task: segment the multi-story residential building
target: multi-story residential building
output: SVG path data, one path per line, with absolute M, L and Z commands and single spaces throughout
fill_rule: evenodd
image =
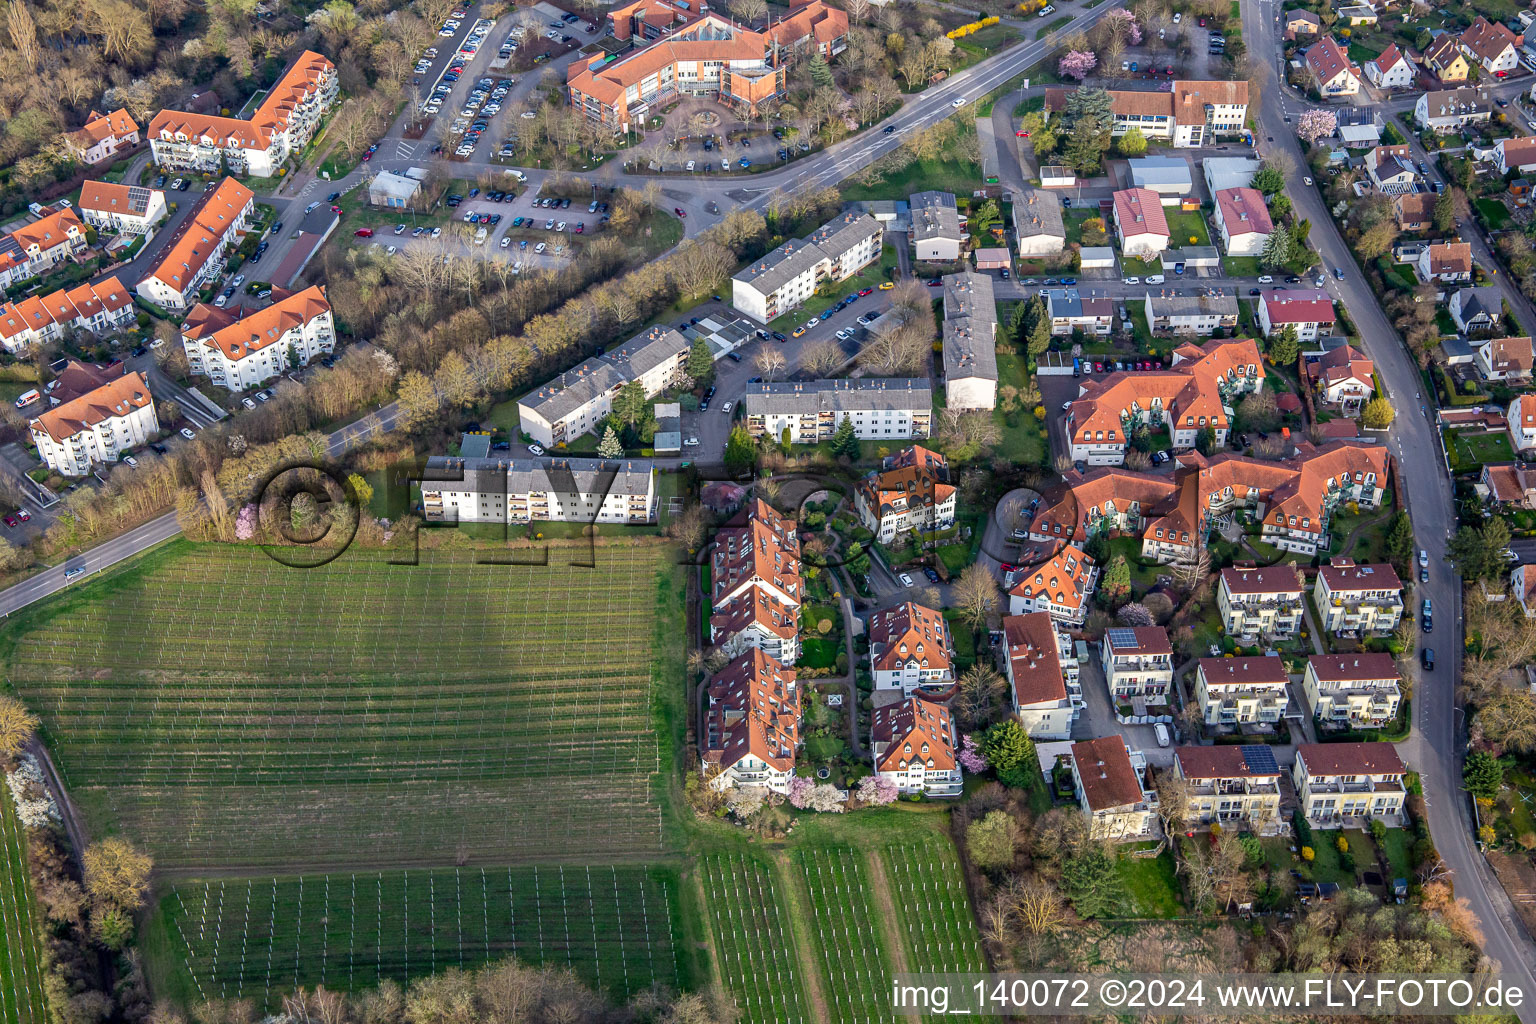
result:
M 1029 614 L 1004 616 L 1002 623 L 1006 652 L 1004 670 L 1012 690 L 1015 711 L 1027 733 L 1035 739 L 1069 740 L 1073 726 L 1086 704 L 1079 681 L 1080 669 L 1071 638 L 1059 630 L 1049 613 L 1034 612 Z
M 1251 187 L 1221 189 L 1215 193 L 1215 217 L 1224 249 L 1230 256 L 1259 256 L 1274 226 L 1261 192 Z
M 1059 253 L 1065 248 L 1065 228 L 1061 205 L 1056 196 L 1029 187 L 1014 193 L 1013 219 L 1018 255 L 1023 259 Z
M 1282 332 L 1288 326 L 1295 326 L 1298 341 L 1309 342 L 1332 332 L 1336 318 L 1333 302 L 1328 293 L 1320 289 L 1293 288 L 1266 291 L 1258 305 L 1258 321 L 1264 336 L 1270 337 Z
M 1494 162 L 1500 176 L 1513 172 L 1524 175 L 1536 169 L 1536 136 L 1522 136 L 1497 140 L 1494 146 Z
M 1085 620 L 1091 596 L 1096 586 L 1099 570 L 1094 561 L 1079 549 L 1069 544 L 1062 544 L 1051 557 L 1037 561 L 1032 559 L 1022 567 L 1007 574 L 1004 583 L 1009 595 L 1009 610 L 1012 615 L 1022 615 L 1033 612 L 1045 612 L 1056 622 L 1079 627 Z
M 955 677 L 951 651 L 953 646 L 947 623 L 940 612 L 909 602 L 874 612 L 868 622 L 869 650 L 875 690 L 899 690 L 908 697 L 922 689 L 931 692 L 947 689 Z
M 773 47 L 781 54 L 816 54 L 829 61 L 846 49 L 849 26 L 848 13 L 819 0 L 791 0 L 789 15 L 777 21 L 770 21 L 765 31 Z
M 1132 91 L 1111 91 L 1112 133 L 1116 138 L 1134 126 L 1150 140 L 1167 142 L 1178 148 L 1197 148 L 1211 144 L 1216 137 L 1240 134 L 1244 129 L 1249 98 L 1247 83 L 1243 81 L 1209 81 L 1175 80 L 1168 92 Z M 1069 89 L 1047 88 L 1045 106 L 1049 115 L 1064 110 Z
M 1414 191 L 1417 174 L 1407 145 L 1384 145 L 1375 147 L 1367 153 L 1364 162 L 1367 175 L 1376 191 L 1384 195 L 1394 195 Z
M 221 170 L 258 177 L 274 177 L 285 160 L 301 151 L 313 136 L 325 114 L 338 97 L 339 88 L 336 68 L 324 55 L 305 50 L 270 89 L 250 119 L 164 110 L 153 117 L 148 130 L 154 161 L 164 169 L 216 172 Z
M 1466 83 L 1469 77 L 1471 65 L 1462 52 L 1456 34 L 1442 31 L 1432 39 L 1430 44 L 1423 52 L 1423 66 L 1432 73 L 1442 85 L 1454 86 Z
M 146 380 L 140 373 L 122 374 L 123 365 L 117 364 L 115 377 L 104 373 L 95 374 L 101 383 L 91 390 L 42 413 L 29 422 L 30 433 L 42 462 L 63 476 L 75 477 L 89 474 L 93 465 L 115 462 L 131 449 L 149 442 L 159 430 L 153 398 Z
M 732 306 L 762 324 L 804 304 L 822 284 L 838 282 L 852 276 L 880 257 L 883 245 L 883 226 L 868 214 L 845 213 L 833 219 L 806 238 L 788 241 L 733 276 Z
M 1392 205 L 1395 219 L 1400 229 L 1407 231 L 1424 231 L 1431 227 L 1436 196 L 1432 193 L 1412 193 L 1392 196 Z
M 790 444 L 811 444 L 830 439 L 845 420 L 850 421 L 860 440 L 884 440 L 922 438 L 930 436 L 933 401 L 927 378 L 859 378 L 747 384 L 743 396 L 744 424 L 754 437 L 768 436 L 782 442 L 787 429 Z
M 1303 688 L 1315 718 L 1324 723 L 1353 728 L 1380 728 L 1390 723 L 1397 715 L 1401 696 L 1395 659 L 1388 653 L 1358 653 L 1353 654 L 1309 656 L 1303 679 Z
M 65 135 L 65 144 L 71 155 L 81 163 L 90 165 L 101 163 L 113 157 L 119 152 L 136 146 L 140 141 L 139 126 L 125 109 L 120 108 L 109 113 L 91 111 L 83 128 Z
M 114 275 L 94 284 L 86 283 L 67 290 L 61 289 L 43 296 L 34 295 L 16 302 L 0 304 L 0 343 L 9 353 L 19 353 L 30 347 L 62 338 L 66 329 L 87 331 L 98 336 L 108 332 L 126 330 L 135 323 L 135 309 L 131 294 Z
M 1517 396 L 1510 404 L 1506 418 L 1506 429 L 1510 438 L 1513 451 L 1518 455 L 1536 448 L 1536 395 L 1525 394 Z
M 1488 463 L 1483 466 L 1477 486 L 1478 491 L 1489 504 L 1536 509 L 1536 470 L 1528 470 L 1524 463 Z
M 755 589 L 798 614 L 803 598 L 799 540 L 794 520 L 778 512 L 761 499 L 754 498 L 732 517 L 714 536 L 711 558 L 711 607 L 717 611 L 735 599 Z
M 1119 840 L 1138 839 L 1156 835 L 1158 830 L 1158 795 L 1148 789 L 1145 780 L 1146 767 L 1145 756 L 1139 751 L 1133 751 L 1119 735 L 1074 743 L 1070 749 L 1070 764 L 1079 806 L 1089 818 L 1091 836 L 1096 839 Z
M 1090 334 L 1107 335 L 1113 331 L 1115 302 L 1105 294 L 1089 293 L 1085 295 L 1077 288 L 1044 288 L 1044 296 L 1051 325 L 1051 333 L 1056 336 L 1067 336 L 1077 329 Z
M 1491 286 L 1462 287 L 1451 296 L 1448 308 L 1453 321 L 1459 330 L 1468 333 L 1476 331 L 1496 330 L 1503 319 L 1503 298 L 1499 288 Z
M 990 410 L 995 407 L 998 375 L 996 357 L 997 310 L 991 275 L 967 271 L 943 276 L 943 314 L 942 349 L 947 407 L 953 409 L 975 409 Z
M 1417 98 L 1414 110 L 1415 121 L 1422 127 L 1440 134 L 1458 131 L 1471 124 L 1484 123 L 1490 120 L 1494 104 L 1480 89 L 1462 88 L 1424 92 Z
M 915 258 L 920 261 L 939 262 L 951 262 L 959 259 L 968 237 L 964 219 L 959 213 L 956 198 L 953 193 L 937 191 L 925 191 L 913 194 L 909 198 L 911 228 L 910 232 Z
M 545 448 L 564 444 L 592 430 L 611 412 L 613 395 L 626 384 L 640 382 L 648 398 L 653 398 L 677 380 L 682 373 L 691 345 L 677 330 L 658 325 L 599 356 L 591 357 L 519 399 L 520 428 Z
M 1525 617 L 1530 618 L 1536 617 L 1536 565 L 1518 565 L 1511 571 L 1510 582 L 1511 597 L 1519 604 Z
M 1305 362 L 1309 381 L 1320 403 L 1338 409 L 1348 416 L 1356 416 L 1375 393 L 1374 363 L 1363 354 L 1348 343 L 1326 350 L 1322 356 Z
M 900 793 L 922 793 L 932 797 L 957 797 L 964 791 L 961 772 L 956 759 L 954 728 L 949 711 L 944 705 L 909 696 L 905 701 L 877 708 L 872 712 L 871 751 L 876 775 L 894 784 Z
M 1433 243 L 1423 247 L 1415 264 L 1420 280 L 1428 282 L 1449 283 L 1468 283 L 1472 277 L 1473 263 L 1470 243 L 1464 242 L 1445 243 Z
M 1376 58 L 1365 62 L 1363 69 L 1367 80 L 1379 89 L 1402 89 L 1411 86 L 1416 76 L 1416 71 L 1413 65 L 1393 43 Z
M 126 185 L 101 181 L 84 181 L 76 207 L 85 223 L 101 232 L 117 234 L 152 235 L 154 227 L 168 214 L 164 191 L 134 185 Z
M 1170 235 L 1166 217 L 1158 194 L 1150 189 L 1130 187 L 1113 193 L 1114 225 L 1122 255 L 1145 258 L 1157 255 L 1167 249 Z
M 332 313 L 323 285 L 314 285 L 300 292 L 289 294 L 268 306 L 238 319 L 224 310 L 205 304 L 196 305 L 188 314 L 180 331 L 191 371 L 208 377 L 211 382 L 235 393 L 254 388 L 296 366 L 303 366 L 335 349 L 335 332 Z
M 631 460 L 616 462 L 597 459 L 469 458 L 435 456 L 428 459 L 421 484 L 423 518 L 430 522 L 462 523 L 483 522 L 512 524 L 551 521 L 591 524 L 642 525 L 656 522 L 657 504 L 653 465 L 649 461 Z
M 1215 288 L 1203 288 L 1190 295 L 1181 294 L 1182 289 L 1173 288 L 1147 293 L 1145 299 L 1145 311 L 1149 328 L 1155 334 L 1176 334 L 1208 336 L 1218 330 L 1229 330 L 1237 327 L 1239 314 L 1238 301 L 1235 295 Z
M 254 194 L 233 178 L 226 177 L 216 188 L 203 194 L 170 241 L 159 253 L 155 263 L 136 286 L 137 293 L 146 300 L 176 312 L 185 310 L 192 305 L 199 290 L 224 270 L 228 250 L 236 245 L 238 237 L 248 229 L 254 209 Z
M 1171 689 L 1173 674 L 1173 652 L 1166 630 L 1160 626 L 1143 627 L 1112 627 L 1106 630 L 1100 649 L 1101 660 L 1111 698 L 1115 700 L 1138 697 L 1154 698 L 1153 703 L 1161 703 Z
M 1175 749 L 1175 774 L 1186 783 L 1186 821 L 1200 825 L 1246 823 L 1255 833 L 1264 834 L 1273 831 L 1280 820 L 1280 771 L 1272 748 L 1264 745 L 1182 746 Z
M 709 620 L 711 643 L 718 646 L 729 655 L 734 656 L 748 647 L 754 647 L 788 666 L 797 662 L 799 651 L 799 606 L 783 602 L 766 588 L 750 587 L 718 605 Z
M 754 648 L 742 653 L 711 679 L 707 687 L 708 707 L 700 733 L 702 767 L 714 787 L 760 786 L 785 795 L 793 775 L 801 718 L 796 672 Z
M 1296 635 L 1304 615 L 1304 585 L 1296 570 L 1286 564 L 1255 568 L 1230 567 L 1221 570 L 1217 592 L 1217 601 L 1225 633 L 1235 637 L 1259 636 L 1284 638 Z
M 1231 658 L 1201 658 L 1198 663 L 1196 677 L 1196 696 L 1206 724 L 1211 726 L 1234 727 L 1247 724 L 1273 725 L 1282 719 L 1288 702 L 1288 677 L 1283 659 L 1278 657 L 1254 656 Z
M 1203 347 L 1188 343 L 1175 347 L 1170 368 L 1160 371 L 1113 374 L 1085 385 L 1065 416 L 1064 428 L 1071 443 L 1071 459 L 1093 466 L 1122 464 L 1132 433 L 1143 423 L 1155 430 L 1167 426 L 1175 449 L 1193 449 L 1201 430 L 1212 429 L 1218 446 L 1225 444 L 1229 423 L 1226 408 L 1238 395 L 1260 389 L 1264 374 L 1257 346 L 1251 339 L 1207 342 Z
M 882 469 L 872 472 L 861 480 L 855 490 L 855 507 L 864 526 L 873 532 L 881 543 L 889 544 L 900 534 L 913 531 L 927 533 L 950 529 L 954 525 L 957 489 L 950 483 L 947 462 L 943 456 L 920 446 L 913 446 L 885 460 Z
M 68 206 L 61 207 L 40 215 L 39 219 L 16 228 L 10 233 L 10 237 L 24 256 L 27 276 L 43 276 L 64 262 L 76 259 L 87 251 L 86 227 L 76 212 Z
M 1501 23 L 1491 22 L 1480 13 L 1460 35 L 1459 43 L 1463 53 L 1478 64 L 1485 73 L 1495 75 L 1514 71 L 1519 65 L 1516 35 Z
M 1402 584 L 1391 564 L 1356 565 L 1351 559 L 1334 559 L 1330 564 L 1319 568 L 1313 592 L 1314 601 L 1323 619 L 1321 627 L 1324 631 L 1338 633 L 1387 635 L 1395 629 L 1403 614 Z
M 1306 50 L 1304 54 L 1304 66 L 1317 89 L 1326 98 L 1352 96 L 1359 92 L 1361 83 L 1359 69 L 1349 58 L 1346 51 L 1330 36 L 1324 36 Z
M 1530 380 L 1536 357 L 1531 336 L 1493 338 L 1477 345 L 1475 362 L 1479 372 L 1486 380 L 1503 383 L 1524 383 Z
M 1334 828 L 1359 826 L 1367 819 L 1378 819 L 1390 827 L 1400 824 L 1406 792 L 1403 783 L 1404 767 L 1393 745 L 1385 742 L 1302 744 L 1298 747 L 1292 774 L 1300 810 L 1314 828 Z

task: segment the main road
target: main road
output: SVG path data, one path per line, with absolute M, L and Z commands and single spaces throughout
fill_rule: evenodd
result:
M 1474 844 L 1468 797 L 1461 787 L 1461 744 L 1466 722 L 1455 696 L 1460 671 L 1462 579 L 1447 557 L 1448 542 L 1456 526 L 1452 485 L 1418 368 L 1354 261 L 1317 188 L 1300 185 L 1300 170 L 1287 176 L 1296 214 L 1312 221 L 1310 240 L 1328 268 L 1343 268 L 1343 281 L 1328 277 L 1327 289 L 1348 309 L 1366 350 L 1399 412 L 1388 435 L 1419 546 L 1430 554 L 1430 582 L 1416 589 L 1413 613 L 1423 597 L 1432 600 L 1439 632 L 1419 635 L 1422 646 L 1438 646 L 1444 654 L 1427 673 L 1414 661 L 1413 733 L 1398 747 L 1406 763 L 1420 774 L 1430 828 L 1443 862 L 1454 874 L 1456 896 L 1466 898 L 1482 924 L 1486 953 L 1500 963 L 1507 982 L 1521 986 L 1528 996 L 1518 1015 L 1523 1022 L 1536 1022 L 1536 1009 L 1532 946 L 1503 890 Z M 1285 86 L 1276 83 L 1274 64 L 1255 61 L 1259 76 L 1257 119 L 1261 152 L 1279 152 L 1291 168 L 1307 166 L 1294 131 L 1284 121 Z M 1245 37 L 1252 53 L 1280 52 L 1278 5 L 1274 0 L 1241 0 Z

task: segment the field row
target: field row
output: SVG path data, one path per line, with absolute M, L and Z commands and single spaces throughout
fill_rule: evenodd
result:
M 177 883 L 160 901 L 157 924 L 173 962 L 156 964 L 157 981 L 195 1000 L 251 998 L 262 1009 L 276 1010 L 281 996 L 301 986 L 349 990 L 369 988 L 386 978 L 401 981 L 453 967 L 468 968 L 514 955 L 523 963 L 568 968 L 618 1001 L 657 984 L 676 990 L 684 984 L 676 871 L 662 867 L 545 865 L 533 867 L 461 868 L 195 881 Z
M 0 932 L 0 1020 L 20 1024 L 42 1024 L 46 1021 L 41 952 L 38 942 L 37 919 L 30 886 L 24 831 L 16 815 L 9 791 L 0 783 Z

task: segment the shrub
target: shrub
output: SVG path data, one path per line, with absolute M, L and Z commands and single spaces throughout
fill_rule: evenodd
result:
M 1310 846 L 1303 846 L 1300 851 L 1303 860 L 1309 863 L 1314 861 L 1315 857 L 1315 850 Z

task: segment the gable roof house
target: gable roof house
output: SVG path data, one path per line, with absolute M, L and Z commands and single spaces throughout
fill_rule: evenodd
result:
M 1522 137 L 1500 139 L 1494 146 L 1494 158 L 1496 167 L 1502 176 L 1513 172 L 1524 174 L 1536 171 L 1536 136 L 1522 136 Z
M 1532 376 L 1533 364 L 1533 342 L 1530 336 L 1491 339 L 1478 344 L 1475 362 L 1479 372 L 1486 380 L 1497 382 L 1526 381 Z
M 944 706 L 914 696 L 901 702 L 877 708 L 872 712 L 871 751 L 876 774 L 894 784 L 900 793 L 923 793 L 931 797 L 952 797 L 961 795 L 963 788 L 961 772 L 955 756 L 955 733 L 949 710 Z
M 1191 334 L 1209 337 L 1215 330 L 1234 329 L 1238 325 L 1239 313 L 1238 300 L 1234 294 L 1210 287 L 1192 295 L 1178 294 L 1182 289 L 1163 289 L 1157 292 L 1148 292 L 1145 299 L 1145 309 L 1149 328 L 1153 334 Z
M 1044 611 L 1003 617 L 1002 624 L 1005 646 L 1004 672 L 1012 688 L 1014 709 L 1026 731 L 1034 739 L 1070 739 L 1072 727 L 1086 705 L 1079 679 L 1079 665 L 1071 638 L 1059 629 L 1050 615 Z
M 1485 463 L 1475 488 L 1488 504 L 1536 509 L 1536 470 L 1528 470 L 1525 463 Z
M 711 679 L 707 687 L 708 707 L 700 730 L 701 766 L 716 789 L 727 789 L 736 786 L 761 786 L 785 795 L 793 775 L 801 717 L 795 671 L 754 649 L 742 653 Z
M 996 353 L 997 310 L 991 276 L 967 271 L 943 276 L 943 310 L 942 353 L 947 406 L 952 409 L 991 409 L 995 407 L 998 376 Z
M 1292 288 L 1265 291 L 1258 306 L 1258 322 L 1265 337 L 1273 336 L 1292 324 L 1296 327 L 1298 341 L 1308 342 L 1332 332 L 1336 317 L 1333 301 L 1326 291 L 1319 289 Z
M 169 243 L 159 252 L 157 261 L 136 285 L 136 292 L 147 300 L 175 311 L 188 308 L 203 285 L 220 273 L 226 264 L 226 252 L 246 229 L 254 209 L 254 193 L 231 177 L 225 177 L 216 188 L 199 198 L 191 214 L 183 220 Z
M 1392 195 L 1413 191 L 1416 173 L 1407 145 L 1377 146 L 1366 154 L 1364 163 L 1367 174 L 1374 188 L 1381 194 Z
M 1412 85 L 1416 72 L 1413 65 L 1393 43 L 1377 57 L 1366 62 L 1363 67 L 1367 80 L 1380 89 L 1397 89 L 1406 88 Z
M 1100 839 L 1128 840 L 1156 835 L 1158 796 L 1147 788 L 1143 776 L 1146 770 L 1145 756 L 1138 751 L 1133 753 L 1119 734 L 1072 744 L 1070 758 L 1075 791 L 1081 808 L 1090 820 L 1090 836 Z
M 1164 251 L 1168 246 L 1170 236 L 1165 214 L 1158 194 L 1146 188 L 1130 188 L 1113 193 L 1113 205 L 1116 234 L 1120 241 L 1122 254 L 1128 256 L 1150 256 Z
M 1449 305 L 1449 311 L 1456 326 L 1464 333 L 1496 329 L 1503 318 L 1503 298 L 1499 288 L 1491 286 L 1478 286 L 1459 289 L 1452 295 Z
M 1357 415 L 1374 395 L 1374 363 L 1352 345 L 1344 344 L 1329 350 L 1317 359 L 1310 359 L 1306 364 L 1309 381 L 1323 404 L 1339 408 L 1347 416 Z
M 1518 454 L 1536 449 L 1536 395 L 1524 394 L 1516 397 L 1511 403 L 1508 410 L 1506 429 L 1510 437 L 1512 449 Z
M 1502 24 L 1492 22 L 1480 14 L 1460 35 L 1459 44 L 1464 54 L 1470 59 L 1474 60 L 1489 74 L 1512 71 L 1519 65 L 1515 34 Z
M 1097 582 L 1099 571 L 1093 560 L 1078 548 L 1069 544 L 1062 544 L 1052 556 L 1037 563 L 1027 564 L 1005 576 L 1004 585 L 1008 592 L 1010 614 L 1017 615 L 1035 612 L 1048 612 L 1054 621 L 1078 627 L 1085 621 L 1090 599 Z
M 1260 254 L 1269 236 L 1274 230 L 1273 223 L 1262 194 L 1256 189 L 1249 187 L 1222 189 L 1215 193 L 1215 218 L 1225 250 L 1229 256 L 1256 256 Z
M 1462 87 L 1449 90 L 1428 91 L 1420 95 L 1415 102 L 1414 113 L 1415 120 L 1423 127 L 1441 134 L 1456 131 L 1470 124 L 1490 121 L 1493 103 L 1482 90 Z
M 947 622 L 939 612 L 911 602 L 874 612 L 868 621 L 869 653 L 876 690 L 899 690 L 908 697 L 919 691 L 942 692 L 953 680 L 952 641 Z
M 168 214 L 164 191 L 139 186 L 88 180 L 82 183 L 81 194 L 75 206 L 86 223 L 102 232 L 117 234 L 150 235 L 158 222 Z
M 13 354 L 35 345 L 60 339 L 65 328 L 72 327 L 99 335 L 111 330 L 121 330 L 133 325 L 136 310 L 130 293 L 117 277 L 111 276 L 94 283 L 84 283 L 69 289 L 60 289 L 45 295 L 33 295 L 15 302 L 0 303 L 0 345 Z
M 85 164 L 97 164 L 107 160 L 124 150 L 130 149 L 140 142 L 139 126 L 125 109 L 120 108 L 109 113 L 91 111 L 83 127 L 64 136 L 65 145 L 74 159 Z
M 968 237 L 964 218 L 959 213 L 956 197 L 953 193 L 937 191 L 925 191 L 910 195 L 909 199 L 911 240 L 916 260 L 930 262 L 951 262 L 959 259 Z
M 1206 146 L 1215 136 L 1239 134 L 1244 130 L 1249 97 L 1247 81 L 1173 80 L 1169 92 L 1137 90 L 1110 90 L 1113 135 L 1118 137 L 1134 126 L 1149 139 L 1170 142 L 1176 149 Z M 1054 115 L 1064 108 L 1069 90 L 1052 87 L 1045 90 L 1045 110 Z
M 1284 12 L 1284 35 L 1286 39 L 1295 39 L 1301 36 L 1314 36 L 1320 33 L 1321 23 L 1319 16 L 1310 10 L 1298 9 Z
M 1061 203 L 1055 196 L 1029 188 L 1015 193 L 1012 211 L 1018 253 L 1022 258 L 1059 253 L 1064 250 L 1066 237 Z
M 1392 204 L 1394 217 L 1400 229 L 1407 231 L 1427 231 L 1432 225 L 1436 195 L 1432 192 L 1399 194 L 1392 197 Z
M 1415 265 L 1419 278 L 1425 282 L 1460 283 L 1471 281 L 1473 264 L 1470 242 L 1459 242 L 1433 243 L 1423 248 Z
M 948 529 L 954 525 L 957 488 L 949 482 L 948 462 L 940 455 L 920 446 L 913 446 L 886 460 L 882 468 L 865 475 L 855 488 L 855 506 L 862 523 L 884 543 L 889 543 L 899 535 L 910 531 L 931 532 Z
M 1317 88 L 1325 98 L 1354 95 L 1360 91 L 1360 76 L 1358 67 L 1350 61 L 1344 49 L 1330 36 L 1324 36 L 1306 50 L 1304 56 L 1304 65 Z
M 1458 37 L 1451 32 L 1440 32 L 1425 49 L 1423 55 L 1423 64 L 1443 85 L 1454 85 L 1464 83 L 1468 80 L 1471 65 L 1463 53 Z

